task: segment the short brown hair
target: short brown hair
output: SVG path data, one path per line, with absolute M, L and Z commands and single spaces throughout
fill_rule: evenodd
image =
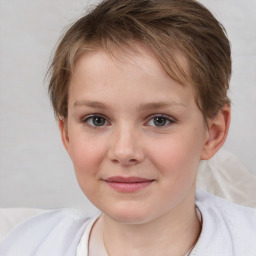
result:
M 226 104 L 231 104 L 227 94 L 231 72 L 231 59 L 230 44 L 223 27 L 206 8 L 196 1 L 192 0 L 108 0 L 102 2 L 94 9 L 74 23 L 64 35 L 57 48 L 49 70 L 50 77 L 49 92 L 56 117 L 67 118 L 69 84 L 76 61 L 84 53 L 102 48 L 109 53 L 118 48 L 132 47 L 136 42 L 148 46 L 170 77 L 181 83 L 188 80 L 194 86 L 196 93 L 196 102 L 205 118 L 211 118 Z M 177 59 L 177 53 L 185 58 L 188 64 L 189 70 L 188 75 Z

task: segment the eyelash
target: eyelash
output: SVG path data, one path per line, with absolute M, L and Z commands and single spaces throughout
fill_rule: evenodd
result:
M 96 128 L 99 127 L 105 126 L 106 121 L 109 125 L 109 123 L 105 117 L 99 114 L 93 114 L 88 116 L 87 116 L 84 118 L 82 120 L 83 123 L 87 123 L 88 125 L 88 126 Z M 105 124 L 101 125 L 98 126 L 92 123 L 91 125 L 89 122 L 90 121 L 94 122 L 93 121 L 94 117 L 95 119 L 98 118 L 104 119 L 104 123 Z
M 146 124 L 149 124 L 151 120 L 152 122 L 156 121 L 156 118 L 160 118 L 164 120 L 165 121 L 164 125 L 162 125 L 158 126 L 154 123 L 155 124 L 150 126 L 161 128 L 163 127 L 167 127 L 175 123 L 177 121 L 175 120 L 172 118 L 171 118 L 168 116 L 161 114 L 156 114 L 154 115 L 153 115 L 149 117 L 149 121 L 146 122 Z
M 149 125 L 150 126 L 162 128 L 160 127 L 167 127 L 177 122 L 176 121 L 174 118 L 169 118 L 171 117 L 161 114 L 156 114 L 154 115 L 150 115 L 152 116 L 148 117 L 148 121 L 145 123 L 147 127 L 148 126 L 151 121 L 154 122 L 154 125 Z M 93 127 L 93 128 L 102 127 L 106 126 L 106 122 L 108 126 L 110 123 L 103 115 L 97 114 L 94 114 L 87 116 L 81 120 L 83 121 L 81 122 L 88 124 L 88 126 Z M 93 120 L 95 117 L 95 119 L 98 118 L 103 119 L 104 123 L 101 125 L 94 125 L 96 124 L 92 122 L 97 120 Z M 161 118 L 164 123 L 165 124 L 157 126 L 155 122 L 154 121 L 156 121 L 156 118 Z

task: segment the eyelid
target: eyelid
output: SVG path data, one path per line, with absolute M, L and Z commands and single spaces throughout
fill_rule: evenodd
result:
M 169 125 L 162 126 L 164 127 L 168 126 L 174 123 L 177 123 L 177 120 L 173 117 L 169 117 L 171 116 L 164 114 L 162 114 L 158 113 L 160 114 L 156 114 L 150 115 L 147 119 L 146 124 L 154 118 L 156 117 L 160 117 L 164 118 L 171 123 L 167 124 Z M 160 125 L 159 128 L 161 127 Z
M 97 127 L 104 127 L 105 126 L 110 124 L 110 122 L 109 122 L 107 117 L 106 117 L 102 114 L 96 113 L 92 113 L 94 114 L 90 114 L 85 116 L 81 118 L 81 122 L 83 123 L 87 123 L 88 126 L 96 127 L 98 126 L 95 126 L 93 126 L 88 124 L 88 120 L 90 120 L 92 118 L 96 117 L 100 117 L 104 119 L 105 119 L 105 120 L 107 124 L 105 125 L 99 126 Z
M 176 122 L 177 120 L 173 117 L 170 116 L 166 114 L 159 113 L 157 114 L 153 114 L 149 116 L 148 117 L 147 119 L 149 120 L 155 117 L 162 117 L 167 119 L 168 120 L 173 121 L 171 122 Z

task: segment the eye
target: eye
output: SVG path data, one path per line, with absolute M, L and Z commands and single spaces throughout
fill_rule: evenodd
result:
M 164 127 L 169 125 L 175 122 L 174 121 L 174 120 L 165 116 L 159 115 L 157 116 L 155 116 L 148 121 L 147 124 L 151 126 L 160 127 Z
M 83 121 L 83 122 L 88 124 L 90 126 L 95 127 L 99 127 L 103 126 L 108 125 L 108 123 L 106 119 L 106 118 L 103 117 L 99 115 L 93 115 L 86 117 Z

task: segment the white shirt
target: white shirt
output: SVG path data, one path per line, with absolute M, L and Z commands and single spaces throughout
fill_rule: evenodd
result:
M 86 228 L 78 245 L 77 249 L 76 256 L 88 256 L 89 254 L 89 244 L 90 234 L 93 227 L 97 220 L 100 218 L 101 214 L 100 214 L 91 219 L 91 220 Z M 93 239 L 93 254 L 91 252 L 91 255 L 95 255 L 98 256 L 98 255 L 103 256 L 108 256 L 108 254 L 104 245 L 104 243 L 101 234 L 97 234 L 96 237 L 97 235 L 96 239 Z M 202 216 L 198 208 L 196 208 L 198 218 L 201 223 L 202 223 Z M 189 256 L 193 248 L 192 248 L 183 256 Z
M 0 256 L 84 256 L 88 255 L 88 241 L 91 228 L 98 217 L 92 219 L 85 216 L 85 214 L 75 210 L 67 210 L 57 210 L 48 212 L 32 218 L 19 226 L 0 244 Z M 189 255 L 192 256 L 256 256 L 256 210 L 236 205 L 215 196 L 202 190 L 197 190 L 196 197 L 196 205 L 199 209 L 202 215 L 203 223 L 201 233 L 197 243 Z
M 89 254 L 89 240 L 91 231 L 95 223 L 98 219 L 101 216 L 99 215 L 95 216 L 97 217 L 92 218 L 85 230 L 79 243 L 77 248 L 76 255 L 77 256 L 88 256 Z M 96 237 L 96 242 L 94 238 L 94 242 L 97 243 L 93 245 L 94 250 L 94 254 L 97 255 L 104 256 L 108 256 L 108 254 L 102 241 L 101 237 Z

